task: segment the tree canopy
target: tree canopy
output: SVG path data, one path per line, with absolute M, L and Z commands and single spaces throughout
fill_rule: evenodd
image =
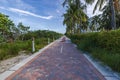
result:
M 93 13 L 94 14 L 97 9 L 98 8 L 101 12 L 102 10 L 102 14 L 93 16 L 94 17 L 89 18 L 86 13 L 87 4 L 88 5 L 94 4 L 95 0 L 84 0 L 84 2 L 81 0 L 64 0 L 63 7 L 66 7 L 66 13 L 63 14 L 64 19 L 63 24 L 67 26 L 66 30 L 66 34 L 74 34 L 84 32 L 90 29 L 90 30 L 95 31 L 109 30 L 118 29 L 120 26 L 120 16 L 119 18 L 120 14 L 119 15 L 120 11 L 120 3 L 119 5 L 120 1 L 118 0 L 97 0 L 97 1 L 94 8 Z

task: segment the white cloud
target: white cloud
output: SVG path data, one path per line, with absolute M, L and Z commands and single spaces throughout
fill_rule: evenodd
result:
M 41 16 L 31 12 L 19 9 L 15 8 L 10 8 L 0 7 L 0 9 L 2 9 L 14 12 L 26 15 L 28 15 L 36 17 L 43 19 L 50 19 L 54 16 Z
M 24 14 L 29 15 L 40 18 L 45 19 L 50 19 L 54 16 L 42 16 L 32 13 L 31 12 L 18 9 L 14 8 L 9 8 L 10 11 L 16 12 Z
M 4 9 L 5 11 L 5 8 L 0 6 L 0 9 Z

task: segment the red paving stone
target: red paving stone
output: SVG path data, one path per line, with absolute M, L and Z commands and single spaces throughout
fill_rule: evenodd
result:
M 73 44 L 69 43 L 67 43 L 59 41 L 60 42 L 56 42 L 51 46 L 42 52 L 43 53 L 37 56 L 29 62 L 24 66 L 8 77 L 6 80 L 105 80 L 105 79 L 99 71 L 84 57 L 82 53 L 75 48 Z M 62 51 L 61 52 L 62 45 L 63 47 Z

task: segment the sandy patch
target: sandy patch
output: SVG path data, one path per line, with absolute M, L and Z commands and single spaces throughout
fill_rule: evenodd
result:
M 22 52 L 23 53 L 19 53 L 21 54 L 15 57 L 10 58 L 2 61 L 0 61 L 0 74 L 4 72 L 17 64 L 23 60 L 29 57 L 30 55 L 31 54 L 27 55 Z

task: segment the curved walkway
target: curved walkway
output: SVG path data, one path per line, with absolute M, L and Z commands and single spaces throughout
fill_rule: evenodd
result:
M 52 45 L 47 48 L 27 63 L 22 67 L 14 72 L 13 74 L 6 78 L 6 80 L 105 80 L 104 76 L 88 61 L 81 52 L 77 50 L 75 46 L 67 39 L 66 42 L 62 42 L 59 40 L 55 41 Z

